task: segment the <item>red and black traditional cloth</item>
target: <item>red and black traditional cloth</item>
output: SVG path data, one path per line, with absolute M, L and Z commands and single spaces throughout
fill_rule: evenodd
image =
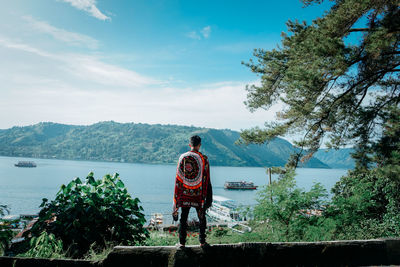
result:
M 177 167 L 174 198 L 174 205 L 173 210 L 177 211 L 179 207 L 185 207 L 208 208 L 212 200 L 212 194 L 210 180 L 209 164 L 206 156 L 197 151 L 188 151 L 180 156 Z

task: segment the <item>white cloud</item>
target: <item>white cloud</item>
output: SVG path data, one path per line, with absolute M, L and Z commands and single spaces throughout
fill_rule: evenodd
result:
M 189 32 L 187 35 L 187 37 L 192 38 L 190 39 L 200 40 L 201 38 L 201 36 L 195 31 L 191 31 L 193 32 Z
M 17 125 L 25 125 L 32 124 L 42 121 L 49 121 L 72 124 L 91 124 L 99 121 L 112 120 L 123 122 L 133 122 L 190 125 L 215 128 L 227 128 L 238 130 L 255 126 L 262 126 L 264 122 L 274 120 L 275 113 L 279 108 L 279 104 L 268 111 L 261 110 L 251 114 L 242 102 L 246 99 L 245 82 L 223 82 L 211 84 L 201 84 L 183 88 L 182 83 L 160 81 L 157 77 L 149 77 L 132 70 L 116 65 L 105 62 L 101 56 L 73 53 L 53 52 L 29 41 L 23 41 L 24 36 L 14 39 L 0 35 L 0 105 L 0 128 L 7 128 Z M 60 49 L 56 51 L 65 51 L 65 49 Z
M 227 128 L 238 130 L 255 126 L 261 126 L 265 120 L 274 120 L 273 112 L 262 111 L 253 113 L 248 112 L 243 104 L 245 97 L 244 84 L 236 83 L 229 83 L 211 88 L 161 88 L 125 91 L 113 90 L 87 90 L 59 83 L 48 89 L 39 86 L 35 86 L 23 93 L 16 91 L 11 91 L 7 98 L 0 98 L 0 128 L 37 123 L 41 121 L 49 121 L 73 124 L 89 124 L 106 120 L 112 120 L 121 122 L 152 123 L 187 125 L 216 128 Z M 12 118 L 7 114 L 13 114 Z
M 203 37 L 207 39 L 208 38 L 209 38 L 211 31 L 211 27 L 209 26 L 204 27 L 201 31 L 201 35 L 202 33 Z
M 21 50 L 25 52 L 36 54 L 40 56 L 46 57 L 50 57 L 51 55 L 48 53 L 44 51 L 42 51 L 31 46 L 26 44 L 14 42 L 9 39 L 8 38 L 1 35 L 0 36 L 0 45 L 6 48 Z
M 103 62 L 100 58 L 77 54 L 56 54 L 46 53 L 39 49 L 22 43 L 14 42 L 4 38 L 0 38 L 0 96 L 0 128 L 7 128 L 12 126 L 33 124 L 42 121 L 49 121 L 72 124 L 89 124 L 106 120 L 113 120 L 123 122 L 133 122 L 190 125 L 215 128 L 229 128 L 238 130 L 255 126 L 262 126 L 265 120 L 273 120 L 276 107 L 269 111 L 262 111 L 251 113 L 245 108 L 243 102 L 246 98 L 245 83 L 231 82 L 198 85 L 184 88 L 173 86 L 167 87 L 156 79 L 144 76 L 130 70 Z
M 63 59 L 67 64 L 66 69 L 68 69 L 70 73 L 82 79 L 83 80 L 90 81 L 105 85 L 135 88 L 152 85 L 160 85 L 163 83 L 156 80 L 139 74 L 136 72 L 114 65 L 105 63 L 95 57 L 76 54 L 78 55 L 69 55 L 64 57 Z
M 10 49 L 22 51 L 39 57 L 46 58 L 47 61 L 37 65 L 39 72 L 41 67 L 47 70 L 47 75 L 49 76 L 53 74 L 55 78 L 60 77 L 64 79 L 71 80 L 77 83 L 92 83 L 100 85 L 114 86 L 117 87 L 138 88 L 143 86 L 156 85 L 161 85 L 162 83 L 133 71 L 114 65 L 102 62 L 100 58 L 81 54 L 53 54 L 39 49 L 23 43 L 19 43 L 0 36 L 0 46 Z M 33 56 L 23 54 L 23 59 L 27 60 Z M 42 62 L 43 59 L 32 58 L 37 62 Z M 19 63 L 24 64 L 23 60 Z M 29 71 L 35 71 L 34 69 Z
M 111 20 L 111 18 L 102 13 L 96 6 L 96 0 L 62 0 L 60 1 L 66 2 L 70 4 L 74 7 L 80 10 L 86 11 L 88 13 L 92 16 L 100 20 Z
M 26 16 L 22 18 L 29 23 L 30 27 L 40 32 L 45 33 L 50 35 L 56 39 L 68 44 L 76 46 L 85 46 L 91 49 L 97 49 L 99 42 L 95 39 L 89 36 L 81 34 L 74 32 L 70 32 L 63 29 L 57 28 L 44 21 L 37 20 L 29 16 Z
M 208 39 L 211 33 L 211 26 L 206 26 L 199 31 L 200 32 L 194 31 L 192 31 L 187 34 L 187 38 L 188 37 L 195 40 L 201 40 L 203 38 Z

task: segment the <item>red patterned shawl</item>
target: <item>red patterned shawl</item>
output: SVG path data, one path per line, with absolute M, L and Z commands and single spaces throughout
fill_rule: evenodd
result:
M 188 151 L 180 156 L 177 167 L 174 198 L 174 211 L 177 211 L 179 207 L 204 207 L 204 202 L 207 196 L 207 191 L 210 177 L 208 160 L 206 156 L 197 151 Z

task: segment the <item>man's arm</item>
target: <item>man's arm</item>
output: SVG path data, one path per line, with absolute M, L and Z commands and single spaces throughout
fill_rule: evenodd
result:
M 205 209 L 207 209 L 212 206 L 211 205 L 213 200 L 213 194 L 211 180 L 210 175 L 209 162 L 207 157 L 205 155 L 206 165 L 206 174 L 208 178 L 207 191 L 205 202 L 205 206 L 204 204 Z
M 211 207 L 213 199 L 213 194 L 212 187 L 210 179 L 209 178 L 209 183 L 207 187 L 207 194 L 205 204 L 205 209 L 209 209 L 207 208 Z

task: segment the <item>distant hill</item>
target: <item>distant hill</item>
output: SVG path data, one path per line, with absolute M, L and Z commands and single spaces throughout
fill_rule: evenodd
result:
M 176 163 L 180 154 L 188 150 L 188 138 L 193 134 L 199 134 L 203 139 L 201 151 L 207 155 L 212 165 L 229 166 L 283 166 L 290 155 L 295 149 L 288 141 L 278 138 L 265 145 L 238 146 L 233 143 L 239 138 L 239 132 L 228 130 L 222 130 L 184 126 L 139 124 L 131 123 L 118 123 L 112 122 L 102 122 L 87 126 L 67 125 L 47 122 L 25 127 L 15 127 L 8 129 L 0 130 L 0 156 L 12 156 L 67 159 L 80 160 L 91 160 L 144 163 Z M 304 167 L 329 168 L 329 166 L 316 158 L 312 158 Z
M 320 149 L 316 154 L 315 152 L 314 157 L 327 164 L 331 167 L 334 168 L 349 169 L 353 169 L 355 165 L 355 162 L 351 155 L 354 151 L 354 149 L 352 148 L 345 148 L 337 150 L 331 149 Z

